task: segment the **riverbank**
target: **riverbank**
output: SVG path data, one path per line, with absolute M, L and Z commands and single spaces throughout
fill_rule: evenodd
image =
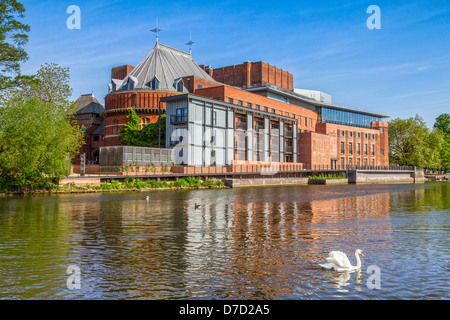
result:
M 116 180 L 92 185 L 88 183 L 81 185 L 77 185 L 71 182 L 53 186 L 52 188 L 45 190 L 32 190 L 8 192 L 0 193 L 0 197 L 15 196 L 40 195 L 66 194 L 79 193 L 92 193 L 115 192 L 142 192 L 159 191 L 188 190 L 211 189 L 219 189 L 228 188 L 222 181 L 213 179 L 202 180 L 189 177 L 186 179 L 179 179 L 175 181 L 166 181 L 150 180 L 144 181 L 133 178 L 127 178 L 123 183 Z M 84 182 L 89 181 L 89 179 L 85 179 Z

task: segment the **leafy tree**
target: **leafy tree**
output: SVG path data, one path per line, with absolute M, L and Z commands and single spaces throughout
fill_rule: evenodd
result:
M 120 129 L 119 134 L 121 137 L 121 144 L 123 145 L 132 146 L 136 146 L 139 140 L 139 125 L 140 121 L 139 117 L 133 108 L 129 108 L 127 109 L 129 113 L 127 122 L 124 127 Z
M 15 85 L 20 78 L 20 67 L 20 63 L 27 60 L 28 56 L 23 47 L 28 41 L 28 37 L 27 32 L 30 32 L 30 27 L 17 20 L 24 17 L 25 9 L 21 3 L 15 0 L 2 0 L 0 3 L 0 82 L 0 91 Z
M 440 130 L 446 134 L 450 134 L 450 114 L 446 113 L 444 113 L 437 117 L 435 122 L 434 127 L 435 128 Z
M 158 148 L 159 128 L 159 122 L 147 124 L 141 131 L 140 134 L 140 140 L 143 146 L 149 147 Z M 161 114 L 161 147 L 164 148 L 165 146 L 166 116 L 165 114 Z
M 389 122 L 390 162 L 402 165 L 407 165 L 420 167 L 433 168 L 439 167 L 441 162 L 440 153 L 444 141 L 443 134 L 438 130 L 430 131 L 426 125 L 425 121 L 417 114 L 414 118 L 404 119 L 396 118 Z
M 72 105 L 66 97 L 49 97 L 45 99 L 36 91 L 31 91 L 22 88 L 13 90 L 12 94 L 2 98 L 0 105 L 0 191 L 15 190 L 38 189 L 50 187 L 52 183 L 67 175 L 68 166 L 71 158 L 75 156 L 83 142 L 83 134 L 80 127 L 72 124 L 73 118 L 68 111 Z M 62 80 L 52 83 L 56 87 L 55 92 L 64 91 L 64 84 L 70 80 L 68 72 Z M 37 79 L 47 69 L 43 68 L 33 78 Z
M 128 146 L 150 147 L 157 148 L 158 146 L 158 138 L 159 126 L 158 122 L 145 125 L 141 131 L 139 127 L 140 121 L 139 117 L 136 112 L 132 108 L 128 108 L 129 113 L 127 122 L 123 128 L 121 129 L 119 133 L 121 137 L 121 144 Z M 161 146 L 165 146 L 165 128 L 166 116 L 164 113 L 161 117 Z
M 61 67 L 54 63 L 45 63 L 37 72 L 36 74 L 22 81 L 19 87 L 21 92 L 20 95 L 24 95 L 37 97 L 44 103 L 52 104 L 64 107 L 68 113 L 74 113 L 75 103 L 71 104 L 67 104 L 72 93 L 72 90 L 69 84 L 70 77 L 69 68 Z
M 441 168 L 450 168 L 450 114 L 444 113 L 437 117 L 434 126 L 434 128 L 440 130 L 444 135 L 444 139 L 441 150 L 440 154 L 441 160 Z

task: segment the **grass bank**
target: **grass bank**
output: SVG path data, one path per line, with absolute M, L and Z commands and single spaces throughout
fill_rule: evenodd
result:
M 181 178 L 175 181 L 164 181 L 150 180 L 144 181 L 138 178 L 130 177 L 121 182 L 117 180 L 106 182 L 99 185 L 89 185 L 77 186 L 70 184 L 63 186 L 55 185 L 43 190 L 35 190 L 19 191 L 1 193 L 0 196 L 17 195 L 53 194 L 74 193 L 85 193 L 108 192 L 135 191 L 173 190 L 192 189 L 200 189 L 225 188 L 223 181 L 210 179 L 203 180 L 191 177 Z

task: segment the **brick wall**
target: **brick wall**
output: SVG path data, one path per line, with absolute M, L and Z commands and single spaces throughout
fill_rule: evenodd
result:
M 288 90 L 293 90 L 293 75 L 286 71 L 271 65 L 264 62 L 251 62 L 247 61 L 242 64 L 224 67 L 215 69 L 211 68 L 204 69 L 217 81 L 231 86 L 242 87 L 246 88 L 265 85 L 267 83 L 275 85 Z
M 124 66 L 120 66 L 112 68 L 111 73 L 111 79 L 118 79 L 123 80 L 134 68 L 133 66 L 127 65 L 122 65 Z

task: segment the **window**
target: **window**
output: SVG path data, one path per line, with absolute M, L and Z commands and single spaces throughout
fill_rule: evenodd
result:
M 368 160 L 366 157 L 364 160 L 364 166 L 368 166 Z
M 357 138 L 360 138 L 361 134 L 360 132 L 357 132 Z
M 113 122 L 113 135 L 117 135 L 118 134 L 119 122 L 117 119 L 114 119 Z
M 187 107 L 183 107 L 185 108 L 180 108 L 176 109 L 176 122 L 183 122 L 187 121 Z
M 340 136 L 343 137 L 345 136 L 345 132 L 344 131 L 340 131 Z
M 240 100 L 238 100 L 238 105 L 241 106 L 242 106 L 242 101 Z
M 247 107 L 250 108 L 252 107 L 252 104 L 251 103 L 247 103 Z
M 216 125 L 217 123 L 217 111 L 213 111 L 213 118 L 212 116 L 213 121 L 213 125 Z
M 228 98 L 228 103 L 233 104 L 233 99 L 232 98 Z
M 374 166 L 375 166 L 375 159 L 371 159 L 371 165 Z
M 361 153 L 361 144 L 359 143 L 357 143 L 357 150 L 356 151 L 357 155 L 360 155 Z
M 149 86 L 152 90 L 159 90 L 159 84 L 160 84 L 159 80 L 155 77 L 150 81 Z
M 364 139 L 367 139 L 368 138 L 368 134 L 366 132 L 364 135 Z
M 361 165 L 360 158 L 357 158 L 357 166 L 359 167 Z
M 197 89 L 201 89 L 202 87 L 201 83 L 200 85 L 199 83 L 197 86 Z
M 176 88 L 178 92 L 183 92 L 183 86 L 184 88 L 183 84 L 183 81 L 179 80 L 176 84 Z
M 368 155 L 368 145 L 366 144 L 364 144 L 364 155 Z
M 384 134 L 384 128 L 380 128 L 380 134 Z
M 367 128 L 371 128 L 371 123 L 374 121 L 381 121 L 381 118 L 376 116 L 368 115 L 356 112 L 347 111 L 322 107 L 321 110 L 321 118 L 323 123 L 331 123 L 351 126 Z
M 384 149 L 380 149 L 380 155 L 383 156 L 384 156 Z
M 133 90 L 134 88 L 134 82 L 133 80 L 129 78 L 127 84 L 127 90 Z
M 373 143 L 371 146 L 371 155 L 374 156 L 375 154 L 375 146 Z
M 349 144 L 349 154 L 352 155 L 353 155 L 353 144 L 351 141 Z
M 350 131 L 349 133 L 349 137 L 353 137 L 353 132 Z
M 345 168 L 345 159 L 343 156 L 341 159 L 341 169 Z
M 313 128 L 312 127 L 312 118 L 309 118 L 309 127 Z
M 267 112 L 268 112 L 268 108 L 266 107 L 264 107 L 264 111 Z
M 93 139 L 94 142 L 98 142 L 99 140 L 99 136 L 94 136 Z
M 349 158 L 349 166 L 353 166 L 353 158 Z
M 342 155 L 343 154 L 345 153 L 345 147 L 344 142 L 341 142 L 341 151 L 340 149 Z
M 371 140 L 374 140 L 375 138 L 374 134 L 371 134 Z
M 259 110 L 260 110 L 260 105 L 256 105 L 256 109 Z
M 275 114 L 276 113 L 275 109 L 272 109 L 272 113 Z
M 305 126 L 306 128 L 308 123 L 308 119 L 306 116 L 305 118 Z

